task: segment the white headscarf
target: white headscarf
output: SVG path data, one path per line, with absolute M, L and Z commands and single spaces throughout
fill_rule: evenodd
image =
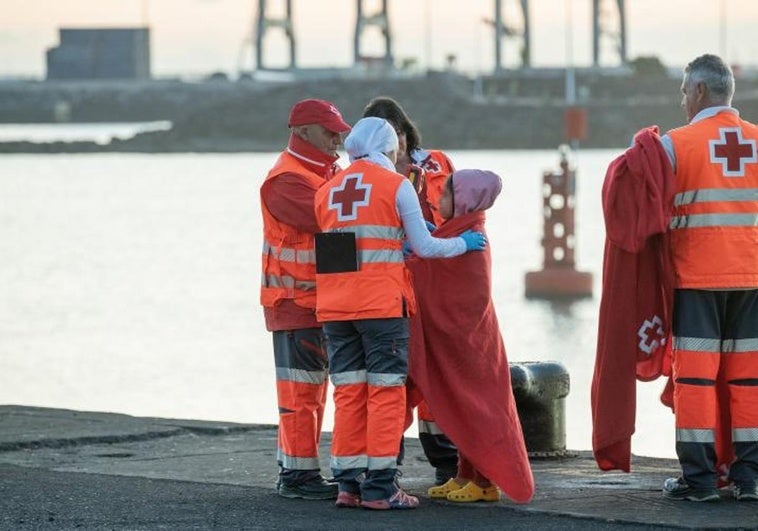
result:
M 349 134 L 344 141 L 344 146 L 348 154 L 350 162 L 360 159 L 366 159 L 391 171 L 395 171 L 395 166 L 385 154 L 393 151 L 397 151 L 399 146 L 397 135 L 393 127 L 384 119 L 376 117 L 365 117 L 354 124 Z

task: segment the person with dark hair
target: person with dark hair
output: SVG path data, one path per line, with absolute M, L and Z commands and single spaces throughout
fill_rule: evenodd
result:
M 438 212 L 439 202 L 442 195 L 445 181 L 454 170 L 453 164 L 448 156 L 442 150 L 425 149 L 421 148 L 421 133 L 398 102 L 390 97 L 383 96 L 372 99 L 364 109 L 363 117 L 373 116 L 386 119 L 395 128 L 399 141 L 398 161 L 396 165 L 397 172 L 409 177 L 417 190 L 425 217 L 429 221 L 437 225 L 441 224 L 444 220 Z
M 260 297 L 267 330 L 272 331 L 279 416 L 277 459 L 280 469 L 277 485 L 278 495 L 288 498 L 317 499 L 332 499 L 337 497 L 337 484 L 327 482 L 320 473 L 318 448 L 327 393 L 327 360 L 322 329 L 316 318 L 314 234 L 319 230 L 314 211 L 314 199 L 317 190 L 340 169 L 336 164 L 343 134 L 351 129 L 335 106 L 325 100 L 307 99 L 294 104 L 287 119 L 291 134 L 286 150 L 281 153 L 261 186 L 260 197 L 263 225 L 262 278 Z
M 425 220 L 437 226 L 445 220 L 439 213 L 439 201 L 442 196 L 445 181 L 454 170 L 452 162 L 442 151 L 421 149 L 421 134 L 399 103 L 392 98 L 384 96 L 372 99 L 364 109 L 364 117 L 372 116 L 386 119 L 397 132 L 399 145 L 396 166 L 397 172 L 408 177 L 417 193 Z M 444 484 L 456 475 L 458 459 L 457 449 L 447 436 L 439 429 L 425 401 L 417 397 L 418 392 L 411 381 L 409 385 L 409 401 L 417 402 L 419 438 L 426 457 L 435 469 L 435 484 L 440 485 Z M 412 408 L 410 403 L 407 423 L 412 423 Z M 401 448 L 400 457 L 401 461 L 404 453 Z
M 725 463 L 738 501 L 758 501 L 758 269 L 758 127 L 742 119 L 731 103 L 734 92 L 734 76 L 729 66 L 718 56 L 707 54 L 698 57 L 686 66 L 681 88 L 688 125 L 669 131 L 660 139 L 674 170 L 675 193 L 670 224 L 670 246 L 675 277 L 673 312 L 673 350 L 674 406 L 676 425 L 676 449 L 683 475 L 664 481 L 663 493 L 668 499 L 696 501 L 719 501 L 718 482 L 726 472 L 717 468 L 717 463 Z M 734 452 L 733 458 L 724 459 L 724 454 Z

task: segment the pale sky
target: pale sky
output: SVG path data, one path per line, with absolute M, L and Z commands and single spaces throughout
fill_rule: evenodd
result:
M 251 42 L 258 0 L 0 0 L 0 76 L 45 77 L 45 50 L 58 44 L 58 27 L 133 27 L 148 22 L 151 29 L 152 72 L 154 76 L 201 75 L 221 70 L 234 77 L 238 71 L 254 68 L 254 56 Z M 718 53 L 731 63 L 746 66 L 758 66 L 758 0 L 627 0 L 627 56 L 656 55 L 668 66 L 681 66 L 701 53 Z M 394 54 L 398 62 L 413 57 L 421 67 L 444 68 L 446 55 L 455 54 L 459 68 L 469 73 L 491 72 L 494 66 L 494 30 L 482 21 L 494 16 L 494 0 L 389 0 L 389 8 Z M 586 65 L 591 64 L 591 0 L 531 0 L 532 58 L 533 66 Z M 348 66 L 352 63 L 356 0 L 292 0 L 299 67 Z M 284 66 L 288 56 L 282 31 L 272 30 L 265 41 L 267 66 Z M 363 40 L 364 52 L 380 52 L 378 36 L 370 31 Z M 515 64 L 516 47 L 506 44 L 504 50 L 505 66 Z M 503 0 L 507 16 L 518 13 L 519 0 Z M 267 0 L 271 13 L 283 13 L 285 0 Z M 379 4 L 378 0 L 364 2 L 364 9 L 371 14 Z M 604 0 L 612 16 L 615 12 L 616 0 Z

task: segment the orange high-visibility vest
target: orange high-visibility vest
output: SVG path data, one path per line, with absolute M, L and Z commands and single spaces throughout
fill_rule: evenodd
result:
M 406 317 L 415 312 L 415 299 L 409 274 L 405 266 L 402 252 L 403 226 L 396 207 L 396 194 L 405 177 L 367 161 L 359 160 L 340 172 L 316 193 L 316 217 L 322 232 L 355 232 L 358 269 L 352 272 L 317 274 L 317 319 L 323 322 L 362 319 Z
M 677 287 L 695 289 L 722 289 L 758 287 L 758 127 L 739 118 L 735 112 L 723 111 L 716 115 L 669 132 L 673 144 L 676 160 L 676 193 L 672 219 L 670 223 L 672 256 L 677 277 Z
M 271 213 L 263 201 L 260 202 L 263 215 L 263 234 L 262 271 L 260 301 L 262 306 L 273 307 L 281 300 L 290 299 L 299 306 L 311 309 L 315 308 L 316 299 L 315 292 L 315 254 L 313 234 L 302 232 L 291 226 L 277 220 Z M 266 182 L 286 173 L 296 173 L 315 188 L 321 187 L 326 180 L 319 175 L 305 168 L 299 160 L 287 152 L 283 152 L 267 175 Z
M 445 182 L 448 176 L 455 170 L 449 158 L 442 151 L 436 150 L 427 150 L 429 156 L 418 164 L 424 171 L 424 175 L 426 187 L 426 194 L 428 203 L 432 206 L 431 210 L 434 223 L 438 226 L 442 224 L 445 220 L 439 215 L 439 202 L 443 192 Z

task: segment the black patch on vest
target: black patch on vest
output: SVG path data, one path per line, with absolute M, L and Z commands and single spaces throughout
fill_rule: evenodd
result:
M 338 233 L 315 233 L 315 239 L 316 261 L 316 272 L 319 274 L 324 274 L 350 272 L 358 271 L 356 244 L 355 232 L 340 232 Z

